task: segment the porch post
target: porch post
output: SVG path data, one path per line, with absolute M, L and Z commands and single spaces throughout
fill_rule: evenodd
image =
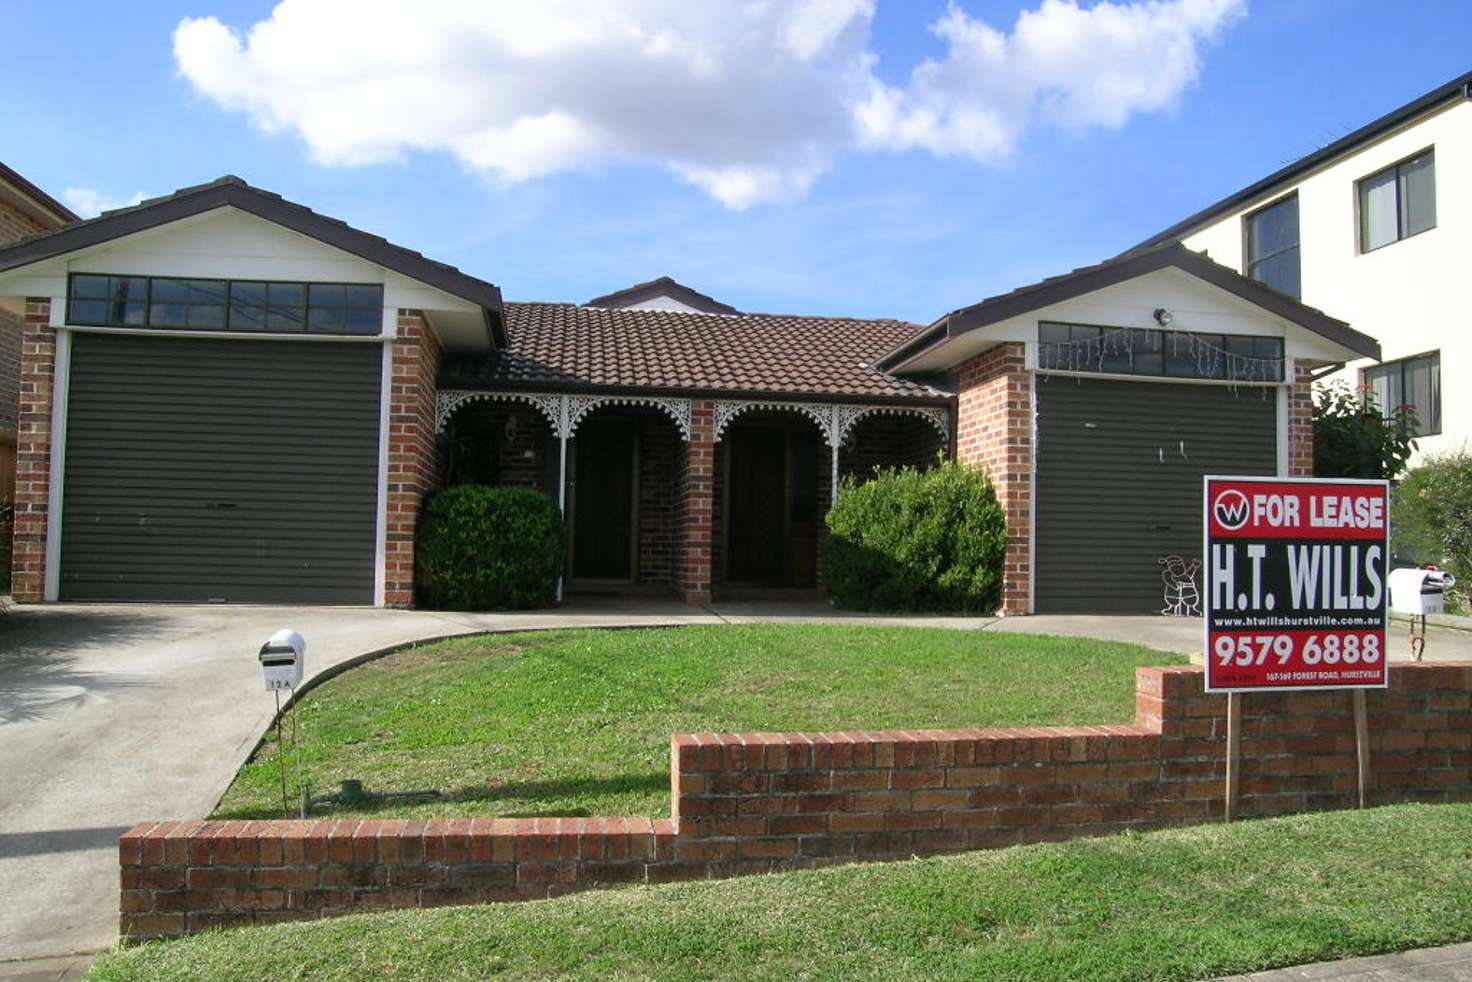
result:
M 567 449 L 570 409 L 568 395 L 561 395 L 559 399 L 558 433 L 559 441 L 558 502 L 565 524 L 566 514 L 566 483 Z M 556 591 L 556 601 L 560 604 L 563 598 L 564 577 L 560 575 L 557 580 Z
M 829 417 L 827 427 L 828 440 L 831 455 L 830 494 L 830 510 L 837 500 L 839 488 L 839 453 L 842 435 L 840 431 L 840 411 L 838 406 L 831 406 L 829 410 Z
M 566 493 L 566 475 L 567 447 L 569 423 L 569 398 L 564 395 L 559 398 L 559 417 L 558 430 L 559 442 L 558 503 L 560 511 L 565 515 Z
M 686 443 L 684 457 L 678 479 L 680 501 L 678 506 L 679 548 L 675 573 L 675 587 L 686 603 L 703 605 L 711 603 L 713 588 L 713 542 L 715 415 L 714 402 L 707 400 L 692 401 L 690 437 Z

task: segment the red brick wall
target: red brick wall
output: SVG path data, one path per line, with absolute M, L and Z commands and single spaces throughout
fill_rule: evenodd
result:
M 44 598 L 45 564 L 52 422 L 52 406 L 56 348 L 56 331 L 50 327 L 50 299 L 30 297 L 26 302 L 19 401 L 12 569 L 12 595 L 18 603 L 40 603 Z
M 639 545 L 638 582 L 646 584 L 671 585 L 677 550 L 676 523 L 677 474 L 683 454 L 683 438 L 673 421 L 660 410 L 647 410 L 639 418 Z
M 24 318 L 0 309 L 0 441 L 12 441 L 17 428 L 22 338 L 24 331 Z M 6 489 L 0 486 L 0 498 L 6 497 Z
M 1288 392 L 1288 413 L 1289 477 L 1314 477 L 1314 444 L 1312 390 L 1313 386 L 1310 367 L 1304 361 L 1295 361 L 1294 366 L 1294 382 Z
M 714 474 L 714 403 L 709 400 L 692 400 L 691 439 L 685 444 L 676 476 L 676 504 L 675 513 L 678 543 L 674 579 L 676 589 L 687 602 L 693 604 L 709 604 L 712 598 L 712 549 Z
M 175 936 L 217 926 L 309 918 L 365 910 L 524 899 L 619 883 L 713 878 L 862 860 L 889 859 L 1205 822 L 1222 816 L 1226 697 L 1205 695 L 1200 667 L 1139 669 L 1136 722 L 1132 725 L 792 734 L 764 733 L 679 735 L 671 740 L 672 821 L 614 818 L 465 819 L 425 822 L 347 819 L 310 822 L 169 822 L 140 824 L 121 838 L 121 934 L 133 938 Z M 1472 663 L 1394 663 L 1389 690 L 1368 692 L 1372 803 L 1472 800 Z M 1357 791 L 1350 694 L 1340 691 L 1244 695 L 1240 813 L 1249 817 L 1355 805 Z
M 390 606 L 412 606 L 414 599 L 414 540 L 417 517 L 423 498 L 435 487 L 436 447 L 435 431 L 436 379 L 440 355 L 439 343 L 420 312 L 400 310 L 398 320 L 398 336 L 392 343 L 392 363 L 385 569 L 385 603 Z
M 874 414 L 861 419 L 852 429 L 848 440 L 840 450 L 839 466 L 841 477 L 854 477 L 862 481 L 869 480 L 877 467 L 914 466 L 922 469 L 934 464 L 938 453 L 946 449 L 946 441 L 929 421 L 913 415 L 887 414 Z
M 988 469 L 999 499 L 1007 514 L 1008 539 L 1002 612 L 1017 615 L 1031 611 L 1030 590 L 1031 567 L 1030 544 L 1033 414 L 1030 373 L 1025 369 L 1024 344 L 1010 341 L 990 349 L 958 367 L 957 460 Z

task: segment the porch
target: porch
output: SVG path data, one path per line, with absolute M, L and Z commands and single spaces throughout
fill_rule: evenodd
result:
M 674 593 L 690 603 L 708 603 L 714 598 L 817 600 L 821 595 L 818 555 L 826 515 L 843 476 L 864 480 L 879 466 L 926 466 L 950 451 L 951 413 L 946 405 L 702 399 L 660 395 L 568 393 L 444 388 L 439 391 L 436 416 L 440 485 L 466 482 L 535 488 L 559 501 L 568 528 L 567 594 L 616 596 Z

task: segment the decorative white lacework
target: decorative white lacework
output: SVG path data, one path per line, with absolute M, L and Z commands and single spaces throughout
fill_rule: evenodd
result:
M 607 405 L 646 405 L 659 409 L 671 418 L 686 441 L 690 439 L 692 411 L 690 399 L 658 397 L 573 395 L 528 392 L 442 389 L 438 392 L 436 410 L 436 432 L 442 432 L 449 419 L 464 405 L 479 400 L 517 401 L 532 405 L 545 416 L 555 435 L 560 438 L 571 438 L 584 418 L 599 407 Z

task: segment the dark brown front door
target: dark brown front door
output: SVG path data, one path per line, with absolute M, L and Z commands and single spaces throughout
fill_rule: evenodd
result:
M 573 508 L 572 576 L 576 579 L 597 580 L 627 580 L 633 577 L 632 558 L 634 503 L 635 426 L 631 423 L 620 421 L 589 421 L 578 427 L 573 475 L 575 482 Z
M 785 579 L 787 432 L 782 429 L 758 427 L 737 427 L 730 432 L 729 469 L 729 581 L 745 583 L 778 584 Z

